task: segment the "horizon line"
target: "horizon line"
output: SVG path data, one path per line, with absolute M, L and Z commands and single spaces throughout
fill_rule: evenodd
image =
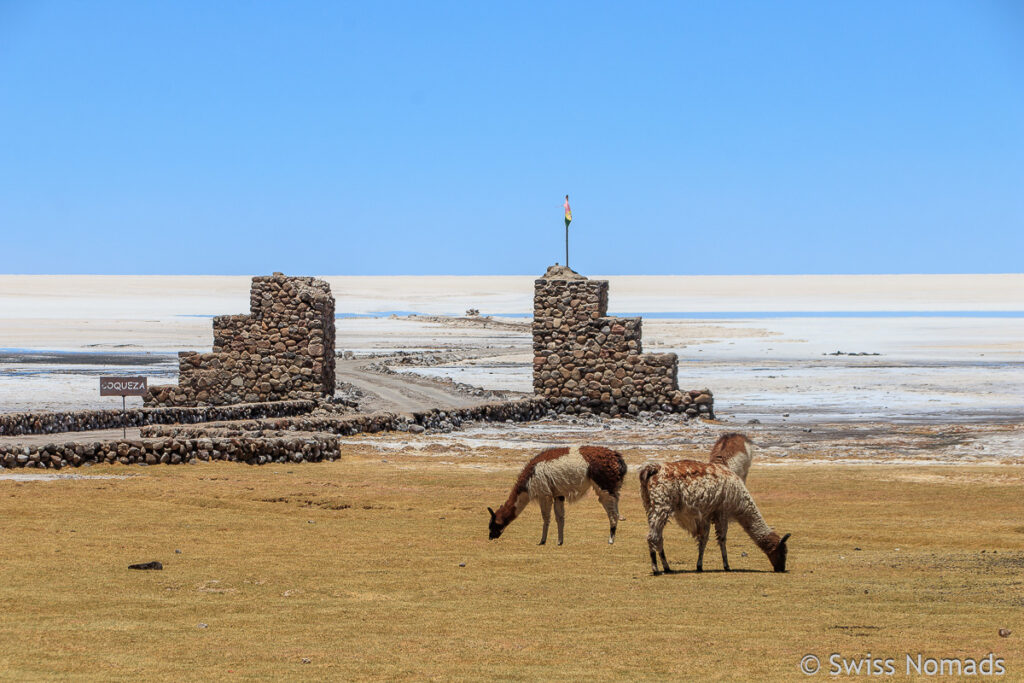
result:
M 249 277 L 269 275 L 275 272 L 282 272 L 286 275 L 304 277 L 464 277 L 528 277 L 538 279 L 544 275 L 524 273 L 517 274 L 501 273 L 363 273 L 357 274 L 335 273 L 304 273 L 298 275 L 284 271 L 260 272 L 242 273 L 113 273 L 91 272 L 35 273 L 0 273 L 0 277 Z M 1024 271 L 1018 272 L 937 272 L 845 272 L 823 273 L 596 273 L 589 275 L 578 273 L 587 277 L 773 277 L 878 277 L 903 276 L 1001 276 L 1024 275 Z

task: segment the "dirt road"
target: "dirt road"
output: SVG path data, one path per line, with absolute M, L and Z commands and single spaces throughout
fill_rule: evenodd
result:
M 378 373 L 366 367 L 372 360 L 337 360 L 336 375 L 338 383 L 347 383 L 360 390 L 364 394 L 359 400 L 359 412 L 387 411 L 397 413 L 408 413 L 433 409 L 465 408 L 480 404 L 489 399 L 459 392 L 438 381 L 409 374 L 391 375 Z M 120 440 L 123 436 L 120 428 L 81 432 L 71 432 L 35 435 L 0 436 L 0 444 L 44 445 L 54 443 Z M 140 439 L 140 431 L 138 426 L 127 428 L 127 439 Z
M 364 360 L 338 360 L 336 366 L 337 381 L 347 383 L 362 391 L 364 395 L 360 400 L 360 412 L 386 411 L 404 413 L 431 409 L 462 408 L 482 403 L 485 399 L 461 393 L 448 388 L 442 383 L 408 374 L 390 375 L 374 372 L 366 367 L 370 361 Z

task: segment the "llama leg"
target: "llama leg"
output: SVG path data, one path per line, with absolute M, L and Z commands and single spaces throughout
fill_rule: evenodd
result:
M 697 528 L 698 558 L 696 568 L 697 572 L 703 572 L 703 556 L 710 533 L 710 521 L 702 520 L 698 524 Z
M 540 497 L 538 500 L 543 520 L 542 535 L 539 545 L 545 545 L 550 522 L 552 500 L 550 497 Z
M 722 557 L 724 571 L 730 571 L 726 546 L 726 539 L 729 520 L 728 515 L 720 514 L 715 521 L 715 526 L 716 538 L 719 545 Z
M 563 545 L 563 540 L 565 515 L 564 508 L 565 500 L 564 496 L 557 496 L 554 500 L 554 509 L 558 532 L 558 545 Z
M 618 505 L 618 498 L 612 494 L 599 488 L 595 488 L 597 495 L 609 518 L 610 528 L 609 545 L 614 543 L 617 526 L 619 520 Z
M 657 558 L 660 554 L 665 573 L 672 573 L 666 559 L 663 547 L 663 530 L 668 518 L 668 514 L 657 511 L 652 511 L 649 515 L 649 529 L 648 542 L 652 567 L 652 572 L 655 576 L 659 574 L 657 562 Z

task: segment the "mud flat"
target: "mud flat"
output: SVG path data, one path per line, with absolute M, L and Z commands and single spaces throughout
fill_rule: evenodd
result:
M 1018 422 L 1024 409 L 1024 313 L 1024 275 L 903 276 L 612 277 L 611 311 L 644 314 L 645 350 L 679 353 L 681 385 L 712 387 L 722 424 L 745 429 L 768 428 L 818 439 L 831 430 L 838 438 L 861 425 L 960 425 L 989 439 L 985 431 Z M 0 276 L 0 393 L 0 412 L 120 407 L 117 398 L 99 400 L 95 385 L 99 374 L 144 374 L 161 383 L 175 379 L 175 351 L 209 349 L 211 315 L 237 312 L 247 307 L 248 277 Z M 337 350 L 358 357 L 400 351 L 458 351 L 460 359 L 430 367 L 395 365 L 393 371 L 449 379 L 490 390 L 530 391 L 531 342 L 526 317 L 532 306 L 532 277 L 327 277 L 338 303 Z M 462 314 L 469 307 L 507 316 L 469 322 L 440 316 Z M 1004 450 L 1024 452 L 1018 436 L 1012 431 L 997 438 Z

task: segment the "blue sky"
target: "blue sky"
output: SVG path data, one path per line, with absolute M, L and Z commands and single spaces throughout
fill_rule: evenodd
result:
M 536 274 L 563 257 L 562 197 L 570 193 L 575 219 L 571 227 L 572 267 L 589 274 L 691 274 L 967 272 L 1022 272 L 1024 233 L 1024 6 L 1013 1 L 637 3 L 581 2 L 61 2 L 0 0 L 0 273 L 45 273 Z

